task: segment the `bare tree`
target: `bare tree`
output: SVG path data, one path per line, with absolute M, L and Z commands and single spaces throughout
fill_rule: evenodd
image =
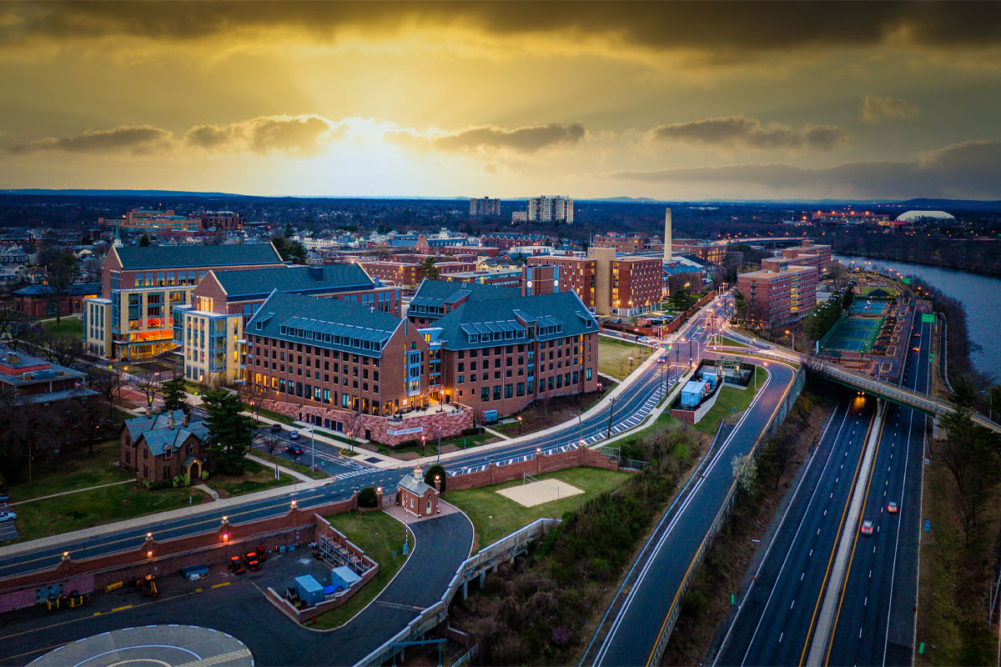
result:
M 40 351 L 51 363 L 73 368 L 79 365 L 85 351 L 83 340 L 75 336 L 65 336 L 42 330 L 38 343 Z
M 120 398 L 120 393 L 123 382 L 122 374 L 115 367 L 111 366 L 108 368 L 91 368 L 88 372 L 88 380 L 90 388 L 96 391 L 107 402 L 108 410 L 108 418 L 110 418 L 112 413 L 115 398 Z
M 151 412 L 160 383 L 159 372 L 153 372 L 148 370 L 144 370 L 137 376 L 136 385 L 143 393 L 146 399 L 148 409 Z

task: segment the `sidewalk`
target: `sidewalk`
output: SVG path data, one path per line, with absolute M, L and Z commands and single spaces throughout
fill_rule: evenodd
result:
M 315 488 L 330 483 L 329 479 L 303 481 L 291 486 L 287 485 L 253 493 L 163 512 L 136 517 L 129 519 L 5 546 L 0 548 L 0 558 L 37 550 L 54 547 L 70 542 L 89 539 L 122 531 L 139 528 L 144 529 L 153 523 L 158 523 L 180 518 L 218 512 L 222 508 L 230 507 L 281 496 L 302 490 Z
M 263 465 L 271 470 L 277 467 L 280 473 L 281 473 L 305 482 L 310 482 L 317 481 L 304 474 L 263 458 L 247 453 L 246 458 Z

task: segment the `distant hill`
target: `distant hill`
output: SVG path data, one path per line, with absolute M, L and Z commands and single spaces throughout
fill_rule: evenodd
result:
M 248 195 L 214 192 L 177 191 L 165 190 L 110 190 L 88 189 L 1 189 L 0 194 L 20 195 L 53 196 L 84 196 L 107 197 L 184 197 L 241 198 L 252 197 Z

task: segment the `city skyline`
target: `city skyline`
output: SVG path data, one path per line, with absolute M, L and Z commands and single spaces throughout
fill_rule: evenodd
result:
M 900 199 L 914 197 L 1001 198 L 1001 134 L 993 113 L 1000 99 L 1001 31 L 996 4 L 794 4 L 450 3 L 440 4 L 202 3 L 8 4 L 0 9 L 0 80 L 5 83 L 0 117 L 1 187 L 205 190 L 267 195 L 382 196 L 530 196 L 535 193 L 566 194 L 579 199 L 626 196 L 673 200 L 726 199 Z

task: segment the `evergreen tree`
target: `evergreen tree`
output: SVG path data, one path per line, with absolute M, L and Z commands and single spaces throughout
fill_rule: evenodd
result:
M 424 481 L 431 486 L 437 488 L 435 484 L 435 477 L 438 476 L 440 483 L 439 493 L 444 493 L 446 490 L 446 483 L 447 477 L 444 467 L 439 464 L 437 464 L 430 467 L 427 471 L 424 477 Z
M 185 397 L 186 399 L 184 380 L 183 376 L 178 376 L 162 384 L 162 391 L 165 409 L 171 411 L 185 408 Z
M 435 280 L 439 279 L 440 275 L 439 269 L 435 265 L 435 257 L 428 257 L 422 261 L 417 270 L 417 275 L 418 279 L 422 279 Z
M 203 405 L 207 413 L 206 421 L 209 429 L 210 454 L 217 471 L 227 474 L 241 474 L 244 469 L 244 457 L 250 447 L 253 435 L 254 423 L 252 419 L 241 414 L 243 407 L 237 395 L 222 389 L 212 389 L 205 392 L 202 396 Z

